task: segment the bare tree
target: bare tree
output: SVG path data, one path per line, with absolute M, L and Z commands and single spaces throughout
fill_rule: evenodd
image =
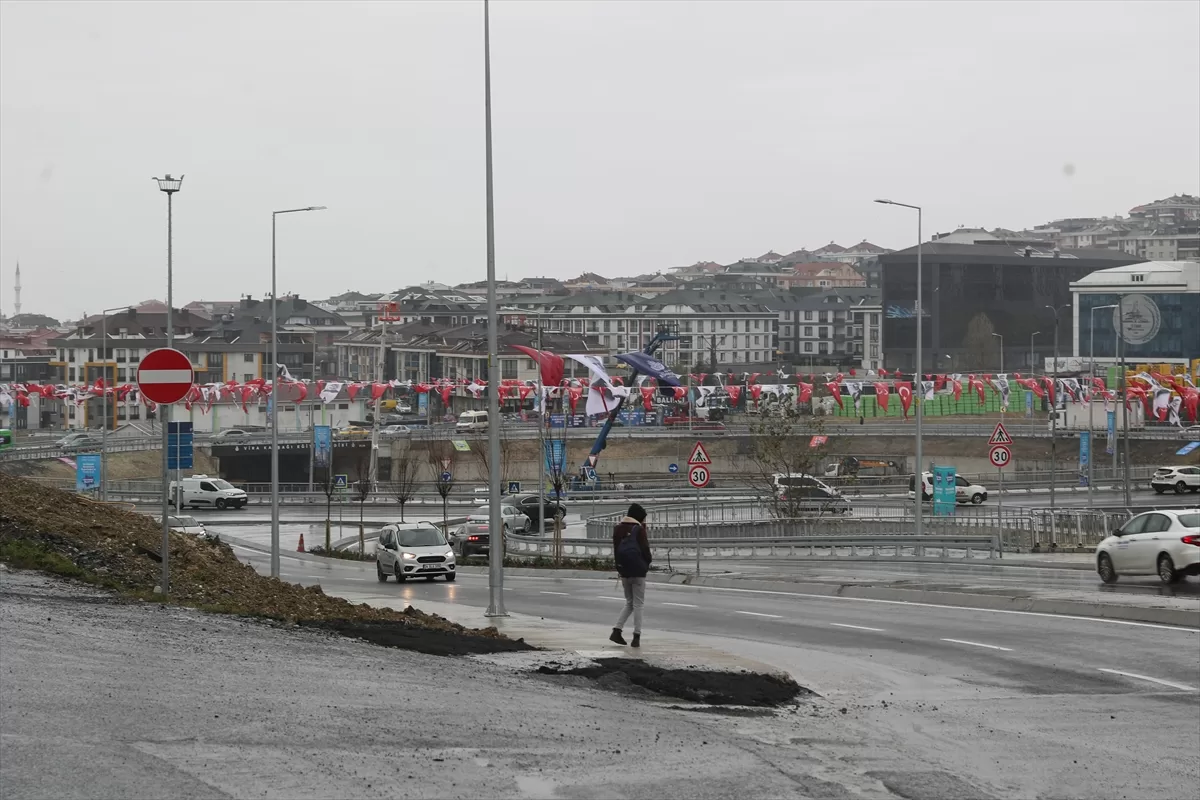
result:
M 783 476 L 797 482 L 816 475 L 824 459 L 827 448 L 823 421 L 819 416 L 799 415 L 788 408 L 785 413 L 761 415 L 749 424 L 752 442 L 748 458 L 755 469 L 746 478 L 760 496 L 766 498 L 775 517 L 796 516 L 802 504 L 797 492 L 779 491 L 775 476 Z
M 435 476 L 435 487 L 443 502 L 443 532 L 447 532 L 447 502 L 454 485 L 453 469 L 456 451 L 451 442 L 444 440 L 434 440 L 429 443 L 428 456 L 430 464 Z
M 963 344 L 966 351 L 966 364 L 962 365 L 967 368 L 977 370 L 998 369 L 999 363 L 999 338 L 993 335 L 995 328 L 989 317 L 984 313 L 980 312 L 973 317 L 968 324 Z
M 405 504 L 415 496 L 418 484 L 417 479 L 419 472 L 420 464 L 409 448 L 396 461 L 392 491 L 400 506 L 401 514 L 401 522 L 404 522 Z
M 356 479 L 354 486 L 354 499 L 359 503 L 360 509 L 359 536 L 361 542 L 365 537 L 364 527 L 364 511 L 365 503 L 370 497 L 374 489 L 370 474 L 371 462 L 371 452 L 369 448 L 357 448 L 355 461 Z
M 337 492 L 336 481 L 331 460 L 328 465 L 320 469 L 316 479 L 316 485 L 326 498 L 325 544 L 328 554 L 331 542 L 331 508 L 333 499 Z
M 498 469 L 501 488 L 501 492 L 505 491 L 511 474 L 513 458 L 512 459 L 514 442 L 507 434 L 505 429 L 501 427 L 499 432 L 500 462 Z M 481 442 L 473 450 L 473 454 L 478 462 L 481 476 L 490 486 L 491 468 L 489 447 L 486 442 Z

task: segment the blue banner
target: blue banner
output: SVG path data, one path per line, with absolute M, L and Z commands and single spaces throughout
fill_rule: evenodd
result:
M 418 399 L 418 413 L 423 417 L 428 417 L 429 405 L 428 393 L 421 393 L 417 395 Z
M 168 470 L 184 470 L 193 468 L 193 422 L 168 422 L 167 463 Z
M 101 458 L 100 454 L 81 454 L 76 457 L 76 492 L 92 491 L 98 489 L 100 485 L 100 474 Z
M 1115 414 L 1115 410 L 1111 410 L 1107 412 L 1107 440 L 1106 453 L 1112 455 L 1115 451 L 1116 427 Z
M 1079 454 L 1080 486 L 1088 486 L 1088 480 L 1087 476 L 1090 459 L 1091 441 L 1091 432 L 1082 430 L 1079 434 Z
M 272 394 L 268 395 L 266 409 L 266 424 L 271 425 L 274 411 L 274 391 Z
M 545 469 L 548 475 L 565 474 L 566 470 L 566 450 L 565 441 L 561 440 L 545 440 L 544 445 L 545 449 L 544 453 Z
M 667 386 L 677 387 L 681 385 L 679 377 L 661 362 L 652 356 L 641 352 L 632 352 L 624 354 L 618 354 L 614 358 L 627 364 L 640 373 L 654 377 L 658 382 L 660 387 Z
M 935 516 L 950 516 L 954 515 L 957 499 L 956 468 L 952 466 L 933 466 L 933 500 Z
M 313 429 L 314 466 L 320 468 L 326 468 L 330 466 L 332 451 L 332 443 L 331 426 L 325 425 L 316 425 Z
M 1034 395 L 1032 391 L 1025 391 L 1026 418 L 1033 418 L 1034 406 Z

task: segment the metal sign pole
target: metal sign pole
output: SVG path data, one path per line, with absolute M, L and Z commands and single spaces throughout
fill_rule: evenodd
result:
M 1002 554 L 1004 529 L 1003 520 L 1003 469 L 998 467 L 998 478 L 999 484 L 997 510 L 998 510 L 998 521 L 999 537 L 1001 545 L 1001 552 Z
M 696 573 L 699 577 L 701 566 L 701 538 L 699 516 L 701 497 L 701 491 L 699 487 L 696 488 L 696 499 L 694 509 L 694 521 L 696 533 Z

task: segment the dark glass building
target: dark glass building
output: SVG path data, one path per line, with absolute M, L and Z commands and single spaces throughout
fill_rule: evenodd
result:
M 1072 285 L 1077 307 L 1075 355 L 1090 359 L 1092 344 L 1092 317 L 1095 323 L 1094 342 L 1095 359 L 1110 360 L 1116 357 L 1116 332 L 1119 327 L 1123 334 L 1122 353 L 1127 362 L 1189 361 L 1200 357 L 1200 262 L 1161 262 L 1151 261 L 1092 273 Z M 1119 309 L 1103 309 L 1092 314 L 1090 309 L 1119 304 Z
M 1059 312 L 1059 354 L 1070 355 L 1073 345 L 1071 284 L 1098 270 L 1140 262 L 1137 257 L 1111 250 L 1072 250 L 1056 252 L 1009 244 L 952 244 L 932 242 L 922 245 L 923 371 L 930 372 L 1019 371 L 1054 354 L 1054 314 L 1047 307 L 1069 307 Z M 916 247 L 880 256 L 885 368 L 912 370 L 915 362 Z

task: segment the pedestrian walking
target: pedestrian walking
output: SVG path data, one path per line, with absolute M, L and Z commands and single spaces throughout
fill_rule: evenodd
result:
M 629 507 L 627 514 L 614 529 L 613 536 L 614 560 L 623 585 L 626 603 L 609 638 L 612 642 L 623 645 L 627 644 L 623 634 L 623 627 L 632 614 L 634 621 L 632 641 L 627 643 L 634 647 L 639 647 L 642 628 L 646 578 L 652 558 L 649 546 L 645 522 L 647 512 L 640 504 L 634 503 Z

